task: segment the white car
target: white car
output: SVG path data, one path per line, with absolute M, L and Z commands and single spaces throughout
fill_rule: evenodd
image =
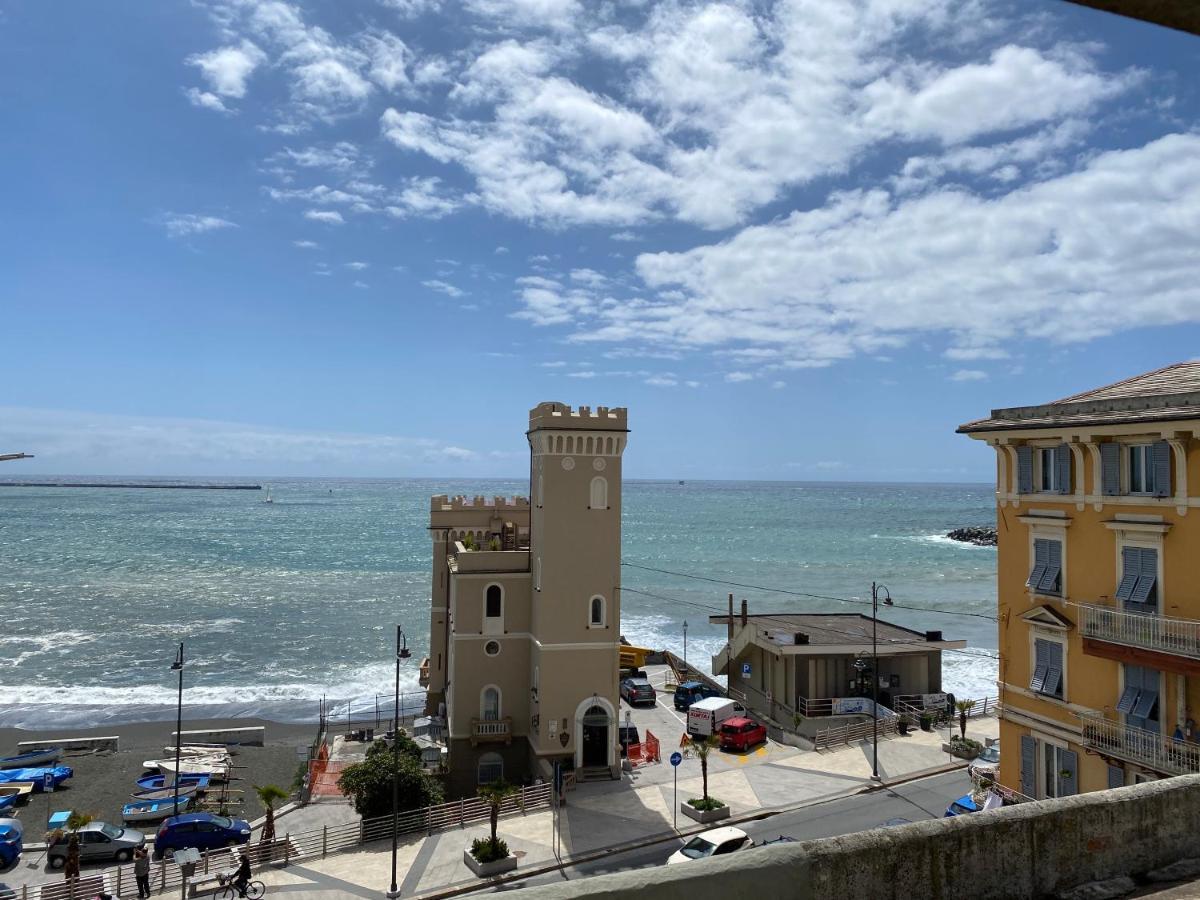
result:
M 998 743 L 986 748 L 967 766 L 968 775 L 974 778 L 987 778 L 993 781 L 997 780 L 1000 757 L 1000 748 Z
M 739 828 L 728 826 L 703 832 L 693 837 L 666 860 L 668 865 L 719 855 L 724 855 L 754 846 L 752 839 Z

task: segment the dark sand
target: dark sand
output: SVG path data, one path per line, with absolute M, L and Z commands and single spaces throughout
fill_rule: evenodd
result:
M 121 826 L 121 807 L 130 800 L 130 793 L 139 789 L 134 781 L 144 773 L 143 760 L 162 758 L 176 724 L 163 722 L 111 725 L 89 729 L 29 730 L 0 727 L 0 755 L 16 754 L 18 741 L 74 737 L 119 735 L 121 751 L 109 753 L 66 752 L 59 763 L 72 767 L 75 775 L 52 794 L 36 794 L 17 814 L 26 824 L 28 842 L 40 842 L 49 810 L 77 810 L 93 814 L 96 818 Z M 280 724 L 258 719 L 184 719 L 184 730 L 262 726 L 266 727 L 265 747 L 230 747 L 235 768 L 231 773 L 230 790 L 241 790 L 245 801 L 240 815 L 251 822 L 266 811 L 252 788 L 273 783 L 292 793 L 297 770 L 303 761 L 296 748 L 307 748 L 316 736 L 316 724 Z M 156 822 L 130 826 L 151 833 L 157 829 Z

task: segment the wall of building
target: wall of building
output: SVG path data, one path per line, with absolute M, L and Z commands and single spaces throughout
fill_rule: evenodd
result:
M 725 900 L 732 897 L 788 897 L 803 900 L 834 897 L 869 897 L 884 900 L 1000 900 L 1004 898 L 1049 896 L 1083 884 L 1124 875 L 1138 875 L 1200 854 L 1194 837 L 1200 830 L 1200 776 L 1187 776 L 1169 781 L 1123 788 L 1116 791 L 1020 805 L 992 811 L 873 830 L 832 839 L 773 846 L 706 860 L 601 876 L 559 885 L 525 888 L 521 893 L 532 900 L 621 897 L 630 900 Z

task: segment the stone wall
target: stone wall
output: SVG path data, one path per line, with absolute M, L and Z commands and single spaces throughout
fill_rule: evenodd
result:
M 526 900 L 621 897 L 625 900 L 694 900 L 786 896 L 800 900 L 837 897 L 870 897 L 874 900 L 925 898 L 932 900 L 984 900 L 1052 895 L 1085 883 L 1147 872 L 1200 854 L 1200 774 L 1061 799 L 1023 804 L 993 811 L 874 830 L 826 840 L 770 846 L 720 858 L 609 875 L 521 891 Z

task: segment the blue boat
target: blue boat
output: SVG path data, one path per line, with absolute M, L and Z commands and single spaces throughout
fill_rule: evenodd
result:
M 172 799 L 152 801 L 138 801 L 123 805 L 122 817 L 125 822 L 147 822 L 158 821 L 186 811 L 191 801 L 190 797 L 180 796 L 177 810 Z
M 0 784 L 14 782 L 31 782 L 35 785 L 33 789 L 36 794 L 44 789 L 44 778 L 48 772 L 51 777 L 53 786 L 57 788 L 62 782 L 73 776 L 73 770 L 67 766 L 57 766 L 53 767 L 44 767 L 0 770 Z
M 17 797 L 16 793 L 11 795 L 0 795 L 0 813 L 4 813 L 14 808 L 16 804 Z
M 62 756 L 62 748 L 39 748 L 14 756 L 0 758 L 0 770 L 25 768 L 50 765 L 56 762 Z
M 173 789 L 174 781 L 168 782 L 164 775 L 160 774 L 138 778 L 136 782 L 141 790 Z M 206 774 L 185 774 L 179 780 L 181 788 L 195 786 L 197 791 L 206 789 L 210 783 L 210 776 Z

